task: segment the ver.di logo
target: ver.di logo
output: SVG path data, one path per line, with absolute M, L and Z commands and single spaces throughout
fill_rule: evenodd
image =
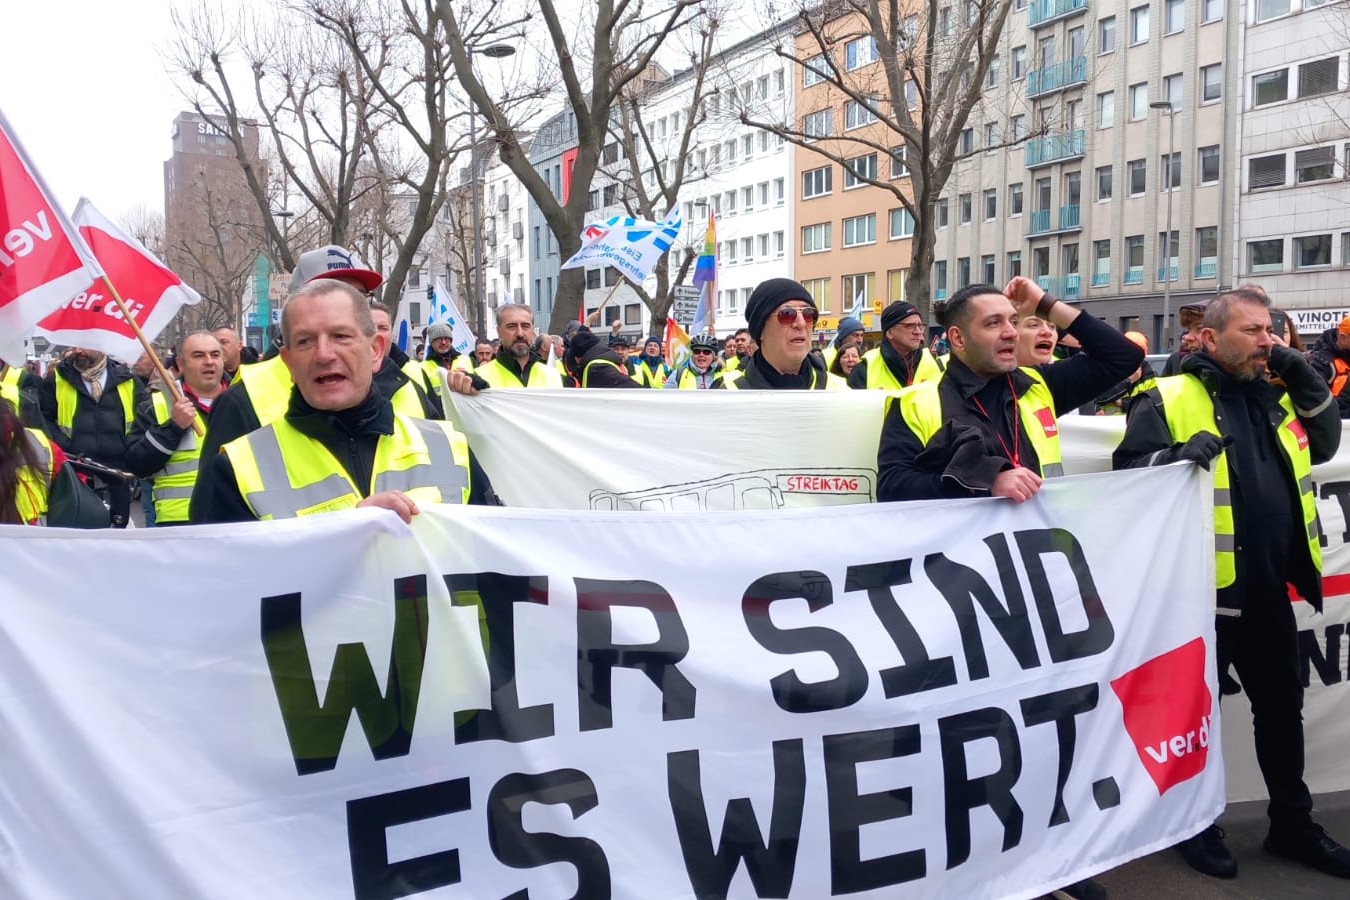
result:
M 1148 661 L 1112 681 L 1111 685 L 1123 708 L 1124 723 L 1141 761 L 1161 795 L 1174 786 L 1200 773 L 1205 769 L 1212 732 L 1212 696 L 1205 679 L 1205 646 L 1202 638 L 1197 638 Z

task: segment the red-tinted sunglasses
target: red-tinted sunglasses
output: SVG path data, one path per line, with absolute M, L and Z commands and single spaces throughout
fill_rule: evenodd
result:
M 815 308 L 808 306 L 792 306 L 784 305 L 777 309 L 775 315 L 779 324 L 785 327 L 793 325 L 800 314 L 808 327 L 813 326 L 819 315 Z

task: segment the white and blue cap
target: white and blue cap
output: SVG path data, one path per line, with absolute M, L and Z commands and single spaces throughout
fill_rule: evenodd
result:
M 366 268 L 364 263 L 356 253 L 336 245 L 330 245 L 303 253 L 299 258 L 291 279 L 289 290 L 293 293 L 306 283 L 319 278 L 349 278 L 361 284 L 366 291 L 375 291 L 383 282 L 383 277 L 378 273 Z

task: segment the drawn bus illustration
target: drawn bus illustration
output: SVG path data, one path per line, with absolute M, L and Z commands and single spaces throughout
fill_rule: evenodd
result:
M 853 504 L 875 500 L 875 471 L 861 468 L 814 468 L 810 469 L 766 469 L 727 474 L 698 481 L 659 486 L 640 490 L 617 492 L 598 489 L 590 492 L 589 507 L 595 510 L 614 510 L 695 511 L 772 509 Z

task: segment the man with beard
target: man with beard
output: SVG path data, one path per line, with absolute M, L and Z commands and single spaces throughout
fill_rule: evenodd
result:
M 1320 532 L 1310 466 L 1330 459 L 1338 449 L 1341 431 L 1337 410 L 1324 381 L 1301 354 L 1272 341 L 1269 301 L 1262 292 L 1239 288 L 1217 296 L 1205 309 L 1198 349 L 1183 360 L 1179 376 L 1161 378 L 1130 406 L 1124 438 L 1112 458 L 1116 469 L 1191 461 L 1213 471 L 1218 671 L 1233 666 L 1251 705 L 1257 758 L 1269 793 L 1267 853 L 1299 862 L 1334 876 L 1350 879 L 1350 854 L 1311 819 L 1311 795 L 1304 781 L 1303 693 L 1298 632 L 1288 592 L 1289 584 L 1319 612 L 1322 606 Z M 1237 862 L 1224 845 L 1222 829 L 1215 825 L 1177 846 L 1189 866 L 1214 877 L 1231 878 L 1237 874 Z
M 227 385 L 233 381 L 243 361 L 242 355 L 243 343 L 237 331 L 227 326 L 223 326 L 214 330 L 213 334 L 220 343 L 224 356 L 223 382 Z
M 548 366 L 533 349 L 535 335 L 532 310 L 528 306 L 513 303 L 500 306 L 497 311 L 497 323 L 501 346 L 490 361 L 478 367 L 473 374 L 451 369 L 450 382 L 452 390 L 471 395 L 484 387 L 507 388 L 559 388 L 563 386 L 562 377 L 556 368 Z
M 194 420 L 201 426 L 204 436 L 213 405 L 225 388 L 222 382 L 224 354 L 218 339 L 210 332 L 200 331 L 186 335 L 175 354 L 182 377 L 179 383 L 185 399 L 174 401 L 169 393 L 157 391 L 151 394 L 150 402 L 138 408 L 130 437 L 127 459 L 129 471 L 144 480 L 153 478 L 153 514 L 147 517 L 147 524 L 158 526 L 188 524 L 191 493 L 197 479 L 201 442 L 192 427 Z M 150 482 L 143 480 L 143 491 Z
M 918 383 L 890 403 L 882 431 L 878 455 L 878 499 L 885 501 L 993 495 L 1023 502 L 1038 491 L 1043 478 L 1062 474 L 1057 415 L 1086 403 L 1137 368 L 1144 356 L 1141 350 L 1109 326 L 1052 297 L 1031 280 L 1019 275 L 1002 290 L 983 283 L 960 289 L 947 304 L 944 314 L 953 355 L 941 379 Z M 1021 315 L 1036 315 L 1079 340 L 1084 351 L 1068 359 L 1036 367 L 1018 368 L 1018 322 Z
M 102 352 L 84 348 L 75 348 L 49 372 L 39 391 L 39 405 L 44 421 L 44 429 L 51 440 L 69 455 L 84 456 L 115 469 L 128 470 L 127 451 L 130 445 L 129 436 L 138 407 L 150 401 L 148 391 L 127 366 L 109 358 Z
M 1165 362 L 1161 375 L 1168 376 L 1178 374 L 1181 370 L 1181 363 L 1186 357 L 1200 348 L 1199 334 L 1201 329 L 1205 310 L 1210 301 L 1207 299 L 1183 305 L 1178 310 L 1178 320 L 1183 330 L 1180 337 L 1178 350 L 1171 353 Z
M 820 355 L 811 353 L 813 327 L 819 315 L 814 299 L 801 283 L 787 278 L 773 278 L 759 284 L 752 293 L 746 307 L 749 337 L 759 346 L 739 371 L 725 373 L 722 381 L 713 385 L 713 389 L 847 389 L 844 379 L 828 372 Z
M 922 317 L 915 306 L 904 301 L 896 301 L 886 306 L 881 315 L 883 340 L 880 345 L 864 354 L 850 374 L 848 381 L 850 389 L 868 389 L 899 390 L 912 384 L 940 379 L 944 367 L 925 346 L 926 327 Z
M 372 301 L 370 305 L 372 318 L 377 332 L 385 338 L 387 350 L 380 367 L 374 378 L 375 385 L 385 397 L 391 400 L 396 412 L 422 418 L 443 419 L 443 414 L 439 400 L 427 379 L 426 372 L 394 343 L 391 312 L 388 306 L 381 302 Z
M 283 343 L 282 356 L 293 383 L 285 416 L 225 445 L 215 458 L 203 461 L 198 480 L 199 502 L 193 509 L 193 522 L 224 522 L 289 518 L 359 507 L 376 507 L 391 510 L 407 523 L 427 504 L 488 503 L 491 487 L 469 452 L 466 439 L 449 424 L 399 414 L 373 384 L 373 374 L 385 352 L 385 336 L 377 333 L 365 294 L 338 280 L 321 278 L 306 284 L 290 296 L 282 314 Z
M 476 341 L 474 352 L 474 367 L 488 363 L 492 358 L 495 352 L 494 348 L 491 341 L 481 338 Z

